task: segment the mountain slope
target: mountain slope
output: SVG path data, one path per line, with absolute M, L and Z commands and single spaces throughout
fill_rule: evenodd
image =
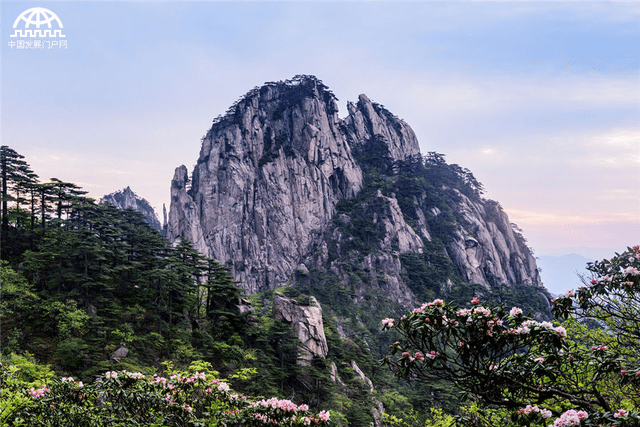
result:
M 498 203 L 481 199 L 482 187 L 468 170 L 446 163 L 443 156 L 432 152 L 422 159 L 417 140 L 409 125 L 362 94 L 356 104 L 348 103 L 348 117 L 339 120 L 335 97 L 321 81 L 311 76 L 297 76 L 292 80 L 266 84 L 249 92 L 216 121 L 203 139 L 200 156 L 190 179 L 186 167 L 179 167 L 172 182 L 172 198 L 167 237 L 172 241 L 182 237 L 191 240 L 201 252 L 231 266 L 235 277 L 252 293 L 296 282 L 299 273 L 313 269 L 335 275 L 344 286 L 351 286 L 356 295 L 372 287 L 388 290 L 387 296 L 404 307 L 430 295 L 485 293 L 506 287 L 514 290 L 530 287 L 548 313 L 548 303 L 533 256 L 519 232 L 515 231 Z M 356 266 L 364 272 L 357 281 L 338 265 Z

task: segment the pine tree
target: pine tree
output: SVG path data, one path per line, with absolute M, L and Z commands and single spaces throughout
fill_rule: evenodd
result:
M 3 246 L 7 245 L 8 243 L 10 225 L 9 220 L 9 202 L 14 203 L 19 214 L 20 208 L 20 204 L 24 204 L 24 199 L 20 197 L 20 193 L 24 195 L 27 191 L 28 186 L 36 182 L 37 177 L 24 160 L 24 156 L 20 155 L 14 150 L 7 146 L 0 146 L 0 164 L 1 196 L 2 206 L 1 213 L 2 219 L 0 227 L 0 259 L 7 259 L 6 250 L 2 250 Z M 20 221 L 20 215 L 17 215 L 17 221 Z

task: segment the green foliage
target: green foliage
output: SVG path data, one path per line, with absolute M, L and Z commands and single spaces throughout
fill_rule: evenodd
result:
M 465 425 L 480 425 L 547 426 L 551 417 L 557 417 L 554 426 L 566 425 L 605 426 L 638 425 L 640 401 L 640 368 L 636 354 L 638 333 L 637 293 L 640 289 L 640 248 L 636 246 L 611 259 L 589 265 L 595 276 L 591 283 L 554 300 L 554 312 L 564 318 L 576 313 L 577 317 L 560 326 L 547 322 L 539 322 L 525 315 L 520 307 L 507 310 L 504 304 L 490 308 L 474 298 L 471 308 L 462 308 L 439 299 L 424 304 L 398 320 L 385 319 L 382 324 L 402 334 L 403 338 L 391 346 L 391 355 L 384 359 L 396 373 L 428 383 L 435 380 L 445 380 L 477 399 L 478 406 L 460 412 L 458 420 Z M 602 322 L 603 328 L 595 331 L 589 327 L 592 322 Z
M 111 371 L 99 377 L 97 381 L 85 384 L 70 377 L 52 380 L 38 387 L 32 387 L 16 378 L 13 368 L 0 363 L 0 381 L 3 397 L 8 396 L 0 406 L 0 425 L 23 426 L 177 426 L 256 426 L 268 423 L 281 426 L 327 425 L 330 416 L 324 411 L 318 414 L 310 413 L 306 405 L 296 405 L 287 400 L 251 400 L 234 392 L 227 384 L 202 372 L 175 372 L 169 378 L 145 375 L 139 372 Z
M 316 408 L 331 408 L 337 425 L 370 426 L 374 401 L 366 385 L 353 369 L 352 361 L 373 381 L 388 412 L 390 424 L 424 425 L 430 406 L 454 411 L 462 400 L 446 383 L 414 384 L 394 378 L 375 363 L 386 351 L 390 340 L 379 333 L 379 312 L 399 314 L 402 308 L 383 291 L 389 279 L 374 268 L 362 267 L 365 256 L 378 253 L 384 232 L 379 216 L 389 210 L 388 199 L 377 197 L 378 191 L 387 196 L 394 194 L 409 225 L 417 226 L 416 200 L 426 214 L 432 241 L 426 241 L 424 254 L 401 254 L 404 279 L 417 296 L 426 300 L 445 294 L 462 301 L 476 294 L 478 289 L 466 284 L 444 250 L 460 221 L 452 209 L 460 193 L 478 199 L 482 189 L 469 172 L 445 163 L 441 154 L 392 163 L 383 137 L 377 135 L 354 152 L 365 173 L 364 187 L 356 197 L 340 202 L 334 224 L 345 237 L 340 243 L 329 248 L 329 260 L 339 268 L 341 275 L 311 267 L 308 274 L 299 270 L 292 285 L 279 290 L 303 305 L 311 304 L 311 294 L 322 303 L 325 327 L 330 352 L 327 359 L 313 359 L 310 366 L 298 365 L 300 343 L 289 324 L 273 319 L 270 307 L 271 292 L 250 296 L 255 311 L 241 315 L 238 309 L 242 295 L 227 266 L 201 256 L 186 239 L 171 247 L 137 212 L 96 205 L 77 186 L 57 180 L 42 184 L 20 162 L 14 163 L 32 177 L 23 182 L 8 176 L 3 230 L 2 281 L 0 308 L 3 334 L 0 341 L 4 354 L 28 352 L 60 373 L 89 381 L 108 368 L 173 373 L 183 370 L 227 377 L 239 392 L 254 395 L 295 396 Z M 301 99 L 315 93 L 331 102 L 335 97 L 316 79 L 301 77 L 291 83 L 284 106 L 273 114 L 289 114 Z M 267 132 L 261 167 L 281 154 L 295 156 L 288 135 Z M 178 423 L 175 418 L 144 421 L 154 425 Z M 328 374 L 333 363 L 340 381 L 333 381 Z M 154 402 L 148 401 L 145 408 L 152 414 Z M 382 114 L 388 114 L 381 106 L 374 106 Z M 234 112 L 225 119 L 235 120 Z M 239 261 L 235 269 L 245 268 Z
M 1 264 L 0 310 L 3 330 L 9 332 L 0 336 L 0 345 L 5 352 L 31 352 L 39 360 L 51 364 L 59 371 L 88 379 L 109 360 L 116 349 L 126 346 L 127 356 L 113 361 L 128 365 L 158 365 L 159 360 L 174 358 L 185 365 L 211 352 L 209 359 L 219 370 L 233 361 L 234 354 L 241 354 L 245 343 L 242 337 L 249 336 L 250 323 L 237 309 L 241 292 L 225 266 L 201 256 L 186 239 L 173 247 L 149 226 L 141 214 L 132 210 L 120 210 L 111 206 L 98 206 L 74 185 L 54 179 L 46 184 L 31 183 L 34 189 L 31 199 L 22 203 L 16 198 L 22 187 L 7 178 L 7 203 L 23 212 L 31 221 L 8 215 L 4 217 L 7 240 L 2 242 L 8 262 Z M 221 344 L 228 340 L 233 351 L 213 351 L 215 340 Z M 29 245 L 15 244 L 28 239 Z M 20 266 L 20 273 L 11 267 Z
M 33 286 L 19 273 L 14 270 L 3 261 L 0 261 L 0 316 L 7 316 L 13 314 L 22 307 L 29 306 L 35 303 L 38 299 L 37 295 L 33 291 Z

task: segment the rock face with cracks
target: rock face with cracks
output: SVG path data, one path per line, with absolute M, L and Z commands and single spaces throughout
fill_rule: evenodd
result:
M 308 305 L 304 305 L 294 299 L 288 298 L 277 291 L 274 298 L 272 310 L 275 318 L 289 323 L 296 334 L 301 343 L 301 346 L 298 358 L 298 363 L 302 365 L 309 366 L 314 356 L 323 358 L 327 356 L 328 352 L 328 347 L 324 331 L 321 306 L 315 298 L 311 297 Z
M 391 161 L 399 162 L 420 156 L 419 144 L 411 127 L 365 95 L 359 95 L 357 103 L 347 103 L 348 117 L 339 118 L 336 98 L 320 80 L 311 76 L 298 76 L 290 80 L 266 84 L 249 92 L 233 105 L 224 116 L 218 117 L 203 139 L 199 158 L 191 176 L 185 166 L 177 167 L 171 186 L 171 207 L 168 217 L 167 238 L 172 242 L 185 237 L 202 253 L 231 267 L 233 276 L 251 293 L 276 288 L 289 282 L 302 265 L 334 270 L 326 248 L 347 243 L 333 225 L 338 201 L 354 198 L 361 189 L 365 178 L 358 154 L 377 144 L 383 144 Z M 522 236 L 513 230 L 508 218 L 497 203 L 478 198 L 474 200 L 458 192 L 452 207 L 457 213 L 458 223 L 446 248 L 447 255 L 457 266 L 464 279 L 488 289 L 497 285 L 522 285 L 542 287 L 535 261 Z M 372 268 L 372 281 L 385 277 L 381 286 L 388 287 L 392 298 L 405 305 L 413 304 L 411 291 L 403 284 L 399 253 L 423 253 L 425 244 L 433 238 L 427 219 L 440 215 L 439 207 L 426 207 L 420 197 L 415 197 L 415 221 L 407 221 L 394 194 L 378 192 L 371 203 L 372 209 L 379 206 L 373 215 L 379 236 L 379 250 L 360 261 L 363 268 Z M 337 222 L 347 223 L 356 219 L 341 215 Z
M 162 231 L 162 227 L 155 211 L 148 201 L 138 196 L 128 187 L 127 188 L 104 196 L 100 199 L 99 204 L 102 205 L 108 204 L 123 209 L 133 209 L 143 214 L 147 222 L 154 228 L 159 231 Z

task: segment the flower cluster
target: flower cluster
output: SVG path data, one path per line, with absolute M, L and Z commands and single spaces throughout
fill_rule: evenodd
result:
M 318 415 L 318 419 L 321 421 L 329 421 L 330 419 L 330 414 L 326 411 L 321 411 Z
M 219 424 L 233 426 L 262 424 L 295 426 L 308 425 L 324 426 L 330 419 L 329 412 L 323 411 L 314 416 L 307 404 L 297 404 L 289 400 L 273 398 L 253 402 L 245 396 L 233 392 L 227 383 L 218 379 L 206 380 L 206 373 L 182 374 L 176 373 L 167 378 L 158 375 L 148 376 L 138 372 L 110 371 L 104 374 L 104 379 L 85 385 L 81 395 L 77 387 L 83 387 L 82 382 L 77 382 L 71 377 L 64 377 L 50 385 L 23 391 L 30 398 L 29 405 L 15 412 L 15 420 L 30 419 L 30 425 L 59 424 L 72 412 L 92 425 L 102 425 L 106 418 L 118 422 L 126 413 L 127 423 L 133 422 L 137 425 L 149 425 L 150 420 L 155 425 L 165 425 L 177 415 L 189 425 Z M 161 399 L 164 403 L 159 410 L 156 403 Z M 99 406 L 102 411 L 94 411 Z
M 153 380 L 151 380 L 150 384 L 154 385 L 157 384 L 163 384 L 163 385 L 167 383 L 167 379 L 163 377 L 160 377 L 154 374 L 153 376 Z
M 485 317 L 490 317 L 491 315 L 491 311 L 488 309 L 482 306 L 478 306 L 473 309 L 473 314 L 479 314 Z
M 515 328 L 511 328 L 503 332 L 503 334 L 524 335 L 529 334 L 533 328 L 539 328 L 554 332 L 558 334 L 561 338 L 566 338 L 567 334 L 566 329 L 561 326 L 555 326 L 550 322 L 544 321 L 540 322 L 533 320 L 527 320 L 522 322 L 519 327 Z
M 78 388 L 82 388 L 84 384 L 82 383 L 84 382 L 80 381 L 76 382 L 73 377 L 62 377 L 61 380 L 62 383 L 73 383 Z
M 514 307 L 510 310 L 509 315 L 509 316 L 514 317 L 520 315 L 524 314 L 523 313 L 522 309 L 521 309 L 517 307 Z
M 614 412 L 614 417 L 617 418 L 624 417 L 627 413 L 627 411 L 623 409 L 619 409 L 615 414 Z
M 280 400 L 274 397 L 270 399 L 257 401 L 250 404 L 250 406 L 256 406 L 269 407 L 273 409 L 279 409 L 285 411 L 296 411 L 301 410 L 305 411 L 309 409 L 307 405 L 300 405 L 303 407 L 297 407 L 299 406 L 289 400 L 284 399 Z
M 129 372 L 126 371 L 126 370 L 122 372 L 126 377 L 136 379 L 144 379 L 145 377 L 145 375 L 139 372 L 133 372 L 135 373 Z
M 105 373 L 105 378 L 110 379 L 117 379 L 118 377 L 118 376 L 117 372 L 113 371 L 110 371 Z
M 543 417 L 541 418 L 547 419 L 551 417 L 552 415 L 551 411 L 547 409 L 541 409 L 537 406 L 527 405 L 526 407 L 519 410 L 518 411 L 519 414 L 529 415 L 530 414 L 541 414 L 539 415 Z
M 31 388 L 29 392 L 29 395 L 33 398 L 35 398 L 44 397 L 45 393 L 50 392 L 49 388 L 45 386 L 41 386 L 41 387 L 37 389 Z
M 584 420 L 588 418 L 588 413 L 584 411 L 576 411 L 572 409 L 565 412 L 559 418 L 555 420 L 552 426 L 555 427 L 565 427 L 578 426 Z

